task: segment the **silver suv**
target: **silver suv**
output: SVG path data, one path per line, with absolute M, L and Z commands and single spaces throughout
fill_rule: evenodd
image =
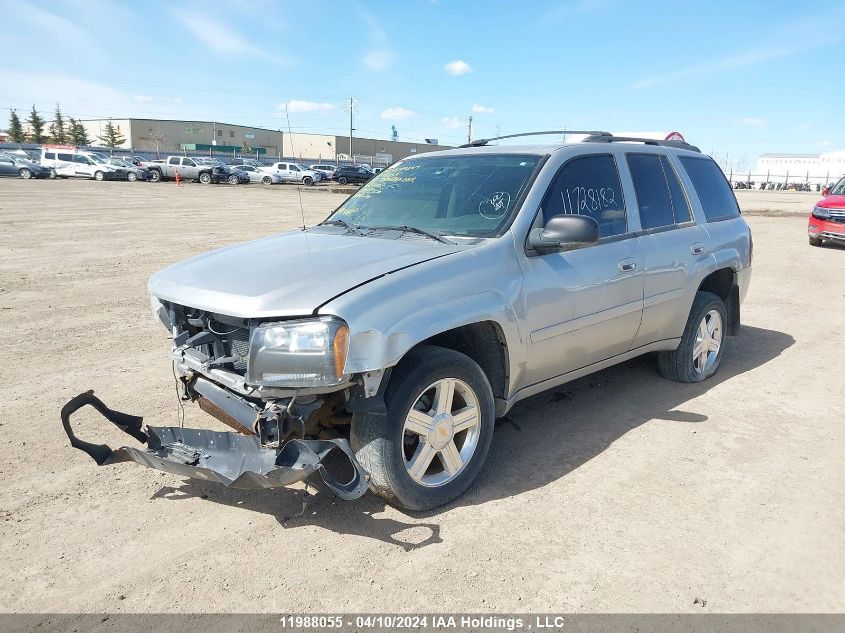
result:
M 690 145 L 591 133 L 583 142 L 536 146 L 493 145 L 487 141 L 405 159 L 368 182 L 320 224 L 201 255 L 156 273 L 149 282 L 153 311 L 172 334 L 174 363 L 182 396 L 235 429 L 231 434 L 175 427 L 142 429 L 140 419 L 106 409 L 89 391 L 68 404 L 62 414 L 71 441 L 102 463 L 130 459 L 157 469 L 240 487 L 281 487 L 319 471 L 328 486 L 347 499 L 371 490 L 398 506 L 421 511 L 446 503 L 463 493 L 482 469 L 497 419 L 524 398 L 639 355 L 656 351 L 658 372 L 668 379 L 689 383 L 705 380 L 718 370 L 727 336 L 739 333 L 741 305 L 751 277 L 752 238 L 731 189 L 717 164 Z M 83 404 L 94 404 L 119 426 L 148 445 L 144 449 L 95 447 L 74 437 L 67 418 Z M 345 474 L 333 470 L 324 459 L 332 452 L 347 457 Z

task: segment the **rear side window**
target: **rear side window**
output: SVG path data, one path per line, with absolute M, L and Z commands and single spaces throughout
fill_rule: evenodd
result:
M 47 159 L 55 159 L 55 153 L 53 152 L 45 152 L 44 156 L 46 160 Z
M 707 221 L 710 222 L 734 218 L 740 215 L 739 209 L 733 193 L 722 171 L 712 159 L 685 157 L 680 157 L 680 161 L 687 172 L 692 182 L 703 208 Z
M 578 157 L 567 162 L 556 175 L 544 199 L 542 207 L 544 222 L 557 215 L 578 214 L 592 217 L 598 222 L 600 238 L 622 234 L 627 231 L 627 220 L 623 196 L 615 160 L 612 156 L 603 154 Z
M 68 154 L 59 153 L 58 155 L 58 159 L 64 161 L 70 162 L 74 161 L 74 155 Z
M 169 165 L 178 165 L 180 162 L 180 158 L 178 157 L 170 157 L 168 161 Z
M 642 228 L 651 229 L 679 224 L 690 220 L 689 208 L 684 194 L 673 168 L 665 156 L 653 154 L 628 154 L 627 161 L 634 184 L 636 193 Z

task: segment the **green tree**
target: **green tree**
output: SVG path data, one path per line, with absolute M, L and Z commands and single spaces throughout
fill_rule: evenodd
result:
M 105 132 L 103 136 L 98 136 L 99 140 L 107 147 L 112 149 L 123 144 L 126 140 L 120 130 L 120 126 L 115 126 L 109 118 L 105 128 Z
M 83 124 L 72 117 L 70 117 L 68 121 L 68 139 L 74 146 L 86 146 L 90 144 L 90 140 L 87 135 L 87 132 Z
M 17 143 L 23 143 L 25 138 L 23 128 L 20 120 L 16 112 L 13 108 L 11 111 L 9 127 L 9 137 L 12 142 Z
M 242 154 L 245 155 L 249 155 L 252 151 L 252 149 L 245 141 L 242 146 Z
M 54 119 L 49 128 L 51 138 L 54 143 L 60 144 L 64 144 L 68 142 L 68 131 L 66 128 L 62 113 L 58 104 L 57 103 L 55 112 Z
M 44 133 L 45 121 L 38 113 L 34 105 L 33 104 L 29 119 L 26 121 L 29 125 L 30 129 L 28 136 L 30 141 L 34 143 L 40 144 L 46 141 L 46 137 Z

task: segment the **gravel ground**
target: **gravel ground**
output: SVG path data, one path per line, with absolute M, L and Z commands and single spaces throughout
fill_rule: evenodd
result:
M 177 409 L 165 331 L 150 317 L 145 280 L 158 268 L 201 251 L 322 219 L 344 196 L 316 189 L 8 180 L 0 181 L 0 343 L 7 357 L 0 367 L 0 477 L 0 612 L 394 611 L 827 612 L 845 610 L 845 485 L 841 375 L 845 375 L 844 247 L 809 248 L 804 228 L 815 194 L 739 192 L 754 232 L 754 277 L 743 312 L 742 334 L 729 341 L 720 373 L 703 385 L 680 385 L 660 379 L 651 358 L 637 359 L 519 403 L 497 431 L 486 468 L 469 493 L 449 506 L 426 514 L 404 514 L 370 495 L 350 504 L 321 491 L 305 502 L 303 490 L 240 492 L 124 464 L 98 468 L 82 453 L 70 448 L 59 424 L 59 408 L 69 397 L 91 387 L 114 408 L 144 415 L 150 424 L 174 423 Z M 127 438 L 89 413 L 79 413 L 79 432 L 117 446 Z M 189 407 L 187 424 L 208 424 L 207 416 Z

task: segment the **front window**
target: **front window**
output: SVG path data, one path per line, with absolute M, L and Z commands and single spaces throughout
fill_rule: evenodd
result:
M 409 226 L 448 235 L 485 237 L 497 234 L 514 212 L 516 205 L 541 157 L 537 155 L 505 154 L 477 154 L 418 158 L 405 161 L 371 179 L 331 216 L 329 220 L 342 220 L 358 226 Z

